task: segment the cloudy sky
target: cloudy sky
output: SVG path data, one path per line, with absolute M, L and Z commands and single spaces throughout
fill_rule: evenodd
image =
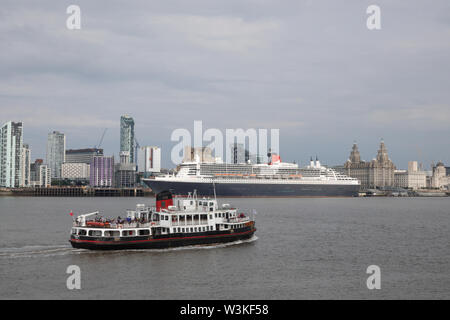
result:
M 24 141 L 31 145 L 33 158 L 44 157 L 47 133 L 57 129 L 67 135 L 67 148 L 92 147 L 98 143 L 104 128 L 108 128 L 103 145 L 107 154 L 119 154 L 119 120 L 122 113 L 135 117 L 137 139 L 141 145 L 162 145 L 164 166 L 170 166 L 170 151 L 176 143 L 170 141 L 171 132 L 178 127 L 193 130 L 193 120 L 203 120 L 203 128 L 279 128 L 282 160 L 306 163 L 311 155 L 317 155 L 326 164 L 341 164 L 347 159 L 354 140 L 358 143 L 363 159 L 370 160 L 375 157 L 381 137 L 385 142 L 391 158 L 399 168 L 406 168 L 408 160 L 419 160 L 427 166 L 434 160 L 450 164 L 450 2 L 446 0 L 425 1 L 337 0 L 236 0 L 94 1 L 90 0 L 48 1 L 3 0 L 0 6 L 0 122 L 24 121 Z M 366 28 L 366 9 L 371 3 L 381 7 L 381 30 L 371 31 Z M 72 3 L 81 7 L 81 30 L 68 30 L 66 9 Z

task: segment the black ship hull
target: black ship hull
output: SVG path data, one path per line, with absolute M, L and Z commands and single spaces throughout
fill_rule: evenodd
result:
M 353 197 L 357 196 L 361 185 L 355 184 L 342 185 L 336 184 L 297 184 L 243 183 L 223 183 L 217 182 L 213 183 L 203 182 L 194 182 L 172 181 L 152 179 L 145 179 L 144 182 L 154 193 L 158 193 L 162 191 L 169 190 L 178 195 L 186 195 L 196 189 L 198 194 L 204 196 L 214 196 L 214 185 L 217 196 L 222 197 Z
M 147 236 L 111 238 L 97 238 L 85 236 L 71 236 L 70 242 L 73 248 L 96 250 L 112 250 L 147 249 L 161 249 L 197 245 L 207 245 L 225 243 L 241 240 L 245 240 L 251 238 L 256 230 L 254 227 L 245 227 L 245 228 L 223 231 L 216 231 L 192 233 L 177 233 L 166 235 L 162 235 L 151 237 Z

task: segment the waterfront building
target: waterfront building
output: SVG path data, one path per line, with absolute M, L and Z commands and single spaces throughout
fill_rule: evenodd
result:
M 40 172 L 39 168 L 43 163 L 43 159 L 36 159 L 35 162 L 30 164 L 30 183 L 32 186 L 37 185 L 39 185 L 40 176 Z
M 103 149 L 93 148 L 85 148 L 83 149 L 70 149 L 65 151 L 65 163 L 81 163 L 90 164 L 93 157 L 96 156 L 103 156 Z
M 184 152 L 184 157 L 183 162 L 193 162 L 198 161 L 202 163 L 215 163 L 216 159 L 212 156 L 212 152 L 211 148 L 207 147 L 196 147 L 186 146 Z
M 30 164 L 30 184 L 28 184 L 32 187 L 49 187 L 51 184 L 51 170 L 49 166 L 45 164 L 44 165 L 43 159 L 36 159 L 34 163 Z
M 23 129 L 22 122 L 16 122 L 8 121 L 0 129 L 0 187 L 15 188 L 22 186 L 22 169 L 23 133 Z
M 392 161 L 389 159 L 386 147 L 385 146 L 384 141 L 381 141 L 379 149 L 376 158 L 369 162 L 362 161 L 356 142 L 353 146 L 349 158 L 343 167 L 339 168 L 339 171 L 351 177 L 356 178 L 361 182 L 361 188 L 364 189 L 394 186 L 394 172 L 396 168 Z
M 244 144 L 234 142 L 236 143 L 234 143 L 230 145 L 231 153 L 231 163 L 235 164 L 242 163 L 246 163 L 250 160 L 249 152 L 246 148 L 245 150 Z
M 135 148 L 134 119 L 127 115 L 123 115 L 125 116 L 121 116 L 120 123 L 120 152 L 129 152 L 130 156 L 130 163 L 136 163 Z
M 425 171 L 419 170 L 418 166 L 417 161 L 408 161 L 408 170 L 394 170 L 394 181 L 395 181 L 394 185 L 397 187 L 406 188 L 415 190 L 425 188 L 427 187 L 427 176 Z
M 47 187 L 51 186 L 51 182 L 52 176 L 51 169 L 48 165 L 44 164 L 39 166 L 39 186 L 42 187 Z
M 118 188 L 130 188 L 135 187 L 136 183 L 136 165 L 130 162 L 130 154 L 126 151 L 122 151 L 120 154 L 120 163 L 115 165 L 115 186 Z
M 20 185 L 23 187 L 29 187 L 31 183 L 31 174 L 30 170 L 31 160 L 31 152 L 30 148 L 28 144 L 24 144 L 22 148 L 21 157 L 21 168 L 22 166 L 21 175 L 21 181 Z
M 156 146 L 143 146 L 145 147 L 140 147 L 140 151 L 138 155 L 138 172 L 146 174 L 160 173 L 161 169 L 161 149 Z
M 65 179 L 74 180 L 89 180 L 90 176 L 90 164 L 82 163 L 66 163 L 62 164 L 62 171 L 61 178 Z
M 109 157 L 105 156 L 94 156 L 91 161 L 90 166 L 90 185 L 93 187 L 112 187 L 114 183 L 114 156 Z
M 61 178 L 61 167 L 65 160 L 65 153 L 66 139 L 64 134 L 58 131 L 54 131 L 48 134 L 47 147 L 46 160 L 46 164 L 51 168 L 52 178 Z
M 431 186 L 432 188 L 443 189 L 450 189 L 450 176 L 448 175 L 447 174 L 446 169 L 444 165 L 440 160 L 436 165 L 432 167 Z

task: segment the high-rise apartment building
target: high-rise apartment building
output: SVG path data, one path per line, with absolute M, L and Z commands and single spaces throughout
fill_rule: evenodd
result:
M 52 178 L 61 178 L 61 166 L 65 161 L 65 148 L 66 142 L 65 135 L 57 131 L 52 131 L 54 132 L 48 134 L 47 146 L 46 163 L 51 170 Z
M 114 182 L 114 156 L 109 157 L 101 156 L 94 156 L 91 162 L 90 167 L 90 185 L 94 187 L 112 187 Z
M 31 183 L 31 175 L 30 171 L 31 159 L 31 150 L 28 144 L 23 144 L 21 156 L 21 168 L 22 166 L 21 175 L 21 186 L 25 187 L 29 187 Z
M 22 186 L 22 163 L 23 139 L 22 135 L 23 131 L 22 122 L 15 122 L 9 121 L 0 128 L 0 187 L 16 188 Z
M 136 163 L 135 146 L 134 123 L 133 118 L 127 115 L 123 115 L 125 116 L 121 116 L 120 123 L 120 152 L 129 152 L 130 156 L 130 163 Z

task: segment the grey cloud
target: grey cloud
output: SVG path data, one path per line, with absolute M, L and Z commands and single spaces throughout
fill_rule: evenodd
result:
M 449 164 L 448 137 L 450 129 L 442 119 L 448 119 L 450 70 L 450 4 L 444 0 L 430 2 L 419 0 L 405 2 L 381 0 L 376 2 L 382 9 L 382 30 L 371 32 L 365 27 L 366 9 L 371 1 L 207 1 L 77 1 L 82 10 L 82 31 L 70 31 L 65 28 L 66 8 L 72 1 L 15 1 L 3 1 L 0 10 L 0 121 L 24 120 L 25 140 L 31 143 L 34 155 L 42 155 L 45 149 L 46 132 L 57 129 L 67 133 L 68 146 L 75 147 L 94 146 L 104 126 L 110 128 L 103 144 L 109 153 L 117 153 L 119 116 L 126 113 L 134 115 L 140 144 L 163 144 L 167 166 L 171 130 L 182 127 L 192 129 L 193 120 L 202 119 L 206 127 L 226 128 L 273 127 L 281 129 L 283 159 L 307 160 L 310 154 L 319 154 L 325 163 L 343 163 L 354 139 L 359 140 L 361 151 L 367 150 L 366 159 L 375 154 L 379 138 L 384 137 L 393 160 L 401 167 L 413 158 L 426 163 L 438 157 Z M 406 148 L 405 140 L 415 144 Z M 418 146 L 427 152 L 417 153 Z

